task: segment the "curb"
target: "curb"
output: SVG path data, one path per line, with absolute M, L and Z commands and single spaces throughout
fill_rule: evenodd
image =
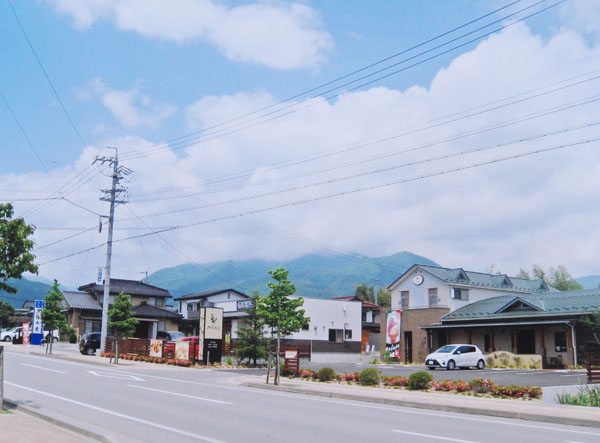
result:
M 97 361 L 91 360 L 93 361 L 84 361 L 80 359 L 73 357 L 66 356 L 59 354 L 43 354 L 32 351 L 28 351 L 30 355 L 34 355 L 40 357 L 51 358 L 85 364 L 101 366 L 110 367 L 114 368 L 115 365 L 107 362 Z M 119 365 L 128 367 L 132 367 L 136 365 L 124 364 L 119 363 Z
M 111 443 L 111 441 L 102 435 L 96 433 L 85 429 L 59 420 L 40 413 L 20 405 L 14 401 L 4 398 L 4 405 L 7 410 L 15 410 L 34 417 L 83 436 L 103 443 Z
M 423 403 L 415 401 L 386 398 L 372 397 L 353 394 L 314 391 L 290 386 L 281 386 L 267 385 L 263 383 L 244 382 L 240 384 L 247 387 L 308 395 L 331 398 L 337 398 L 349 400 L 398 406 L 440 411 L 458 413 L 525 420 L 568 425 L 600 428 L 600 421 L 566 417 L 554 416 L 533 413 L 505 411 L 489 409 L 483 409 L 475 407 Z

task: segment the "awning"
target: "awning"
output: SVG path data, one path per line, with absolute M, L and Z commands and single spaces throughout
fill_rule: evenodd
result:
M 505 322 L 499 323 L 495 322 L 477 323 L 438 324 L 419 326 L 420 329 L 439 329 L 462 328 L 487 327 L 496 327 L 519 326 L 544 325 L 557 324 L 565 324 L 573 321 L 576 319 L 568 319 L 564 320 L 545 320 L 533 321 L 511 322 Z

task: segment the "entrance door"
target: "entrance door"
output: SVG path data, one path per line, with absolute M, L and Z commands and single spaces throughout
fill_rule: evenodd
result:
M 405 363 L 412 363 L 412 331 L 405 331 L 404 333 L 405 359 Z
M 517 332 L 517 354 L 535 354 L 535 329 L 525 329 Z

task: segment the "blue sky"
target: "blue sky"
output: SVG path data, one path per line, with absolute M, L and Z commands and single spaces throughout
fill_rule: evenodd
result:
M 131 203 L 118 209 L 118 239 L 158 227 L 207 223 L 163 234 L 165 243 L 154 236 L 125 241 L 116 247 L 117 276 L 134 279 L 134 274 L 179 263 L 248 258 L 286 259 L 306 253 L 352 252 L 376 257 L 407 249 L 447 265 L 483 271 L 493 265 L 510 274 L 536 263 L 545 266 L 565 264 L 577 275 L 600 273 L 592 259 L 597 249 L 592 230 L 582 236 L 581 227 L 599 224 L 589 209 L 597 200 L 593 170 L 598 168 L 596 144 L 520 158 L 529 150 L 592 139 L 599 133 L 596 126 L 574 129 L 576 125 L 593 124 L 594 103 L 473 137 L 466 144 L 449 140 L 462 133 L 591 97 L 598 86 L 590 73 L 597 69 L 600 8 L 592 2 L 569 0 L 532 18 L 430 61 L 325 102 L 315 103 L 299 97 L 289 105 L 301 108 L 291 115 L 179 150 L 171 140 L 225 122 L 319 85 L 398 52 L 510 3 L 495 1 L 300 2 L 126 1 L 13 0 L 0 3 L 1 41 L 0 89 L 8 105 L 0 100 L 0 199 L 14 201 L 18 212 L 41 229 L 35 234 L 38 247 L 59 241 L 36 252 L 46 277 L 57 276 L 71 284 L 84 283 L 102 263 L 102 247 L 64 260 L 53 260 L 102 243 L 104 234 L 84 232 L 69 241 L 63 238 L 98 223 L 95 213 L 107 212 L 98 190 L 110 184 L 105 171 L 84 172 L 96 155 L 110 155 L 107 146 L 118 146 L 125 165 L 137 172 L 129 184 Z M 321 154 L 404 131 L 451 114 L 575 77 L 587 82 L 508 107 L 408 135 L 404 138 L 282 169 L 271 169 L 269 165 Z M 387 183 L 500 158 L 506 153 L 476 154 L 467 160 L 456 153 L 518 138 L 538 136 L 530 145 L 505 148 L 519 158 L 454 174 L 393 185 Z M 464 30 L 469 31 L 527 7 L 531 8 L 493 26 L 498 27 L 558 2 L 523 0 Z M 400 160 L 367 160 L 390 150 L 445 139 L 428 152 L 407 154 L 410 165 L 383 172 Z M 82 140 L 69 123 L 13 14 L 11 4 Z M 44 204 L 20 200 L 64 195 L 87 211 L 61 201 Z M 160 143 L 166 143 L 157 154 L 140 157 L 127 154 Z M 223 177 L 249 170 L 246 176 L 225 182 Z M 75 187 L 64 186 L 73 177 L 86 178 Z M 550 207 L 557 197 L 568 201 L 558 209 Z M 31 143 L 31 147 L 8 109 L 9 105 Z M 213 219 L 240 213 L 244 216 L 208 223 Z M 423 161 L 434 154 L 455 159 Z M 185 186 L 193 198 L 171 190 Z M 545 137 L 541 133 L 563 129 L 569 131 Z M 320 89 L 308 96 L 328 97 Z M 167 242 L 176 248 L 169 257 Z M 297 200 L 297 207 L 282 207 Z

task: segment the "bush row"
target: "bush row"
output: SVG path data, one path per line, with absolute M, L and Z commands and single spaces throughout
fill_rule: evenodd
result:
M 354 382 L 369 386 L 382 385 L 386 387 L 400 387 L 412 390 L 426 390 L 433 389 L 437 391 L 455 392 L 459 393 L 470 392 L 477 394 L 487 394 L 500 397 L 529 398 L 539 398 L 542 393 L 541 388 L 536 387 L 512 385 L 500 386 L 488 379 L 476 379 L 469 382 L 462 380 L 451 380 L 433 381 L 432 374 L 421 371 L 412 373 L 410 377 L 396 376 L 381 376 L 379 371 L 375 368 L 369 368 L 359 372 L 338 374 L 331 368 L 325 367 L 316 372 L 309 369 L 302 369 L 299 374 L 301 378 L 323 381 Z

